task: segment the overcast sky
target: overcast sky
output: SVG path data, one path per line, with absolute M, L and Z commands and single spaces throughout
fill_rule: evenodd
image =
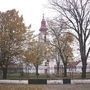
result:
M 47 8 L 48 2 L 48 0 L 0 0 L 0 11 L 4 11 L 12 9 L 20 10 L 19 11 L 21 15 L 22 13 L 26 24 L 27 25 L 31 24 L 32 25 L 32 29 L 36 31 L 38 31 L 38 30 L 40 26 L 40 24 L 42 17 L 43 12 L 45 14 L 45 18 L 53 16 L 52 15 L 51 10 L 50 12 Z

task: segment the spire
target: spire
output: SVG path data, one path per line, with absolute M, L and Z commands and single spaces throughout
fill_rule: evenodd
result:
M 43 20 L 44 18 L 44 12 L 43 14 Z
M 44 18 L 44 13 L 42 18 L 40 30 L 42 32 L 46 32 L 48 29 L 46 25 L 46 22 Z

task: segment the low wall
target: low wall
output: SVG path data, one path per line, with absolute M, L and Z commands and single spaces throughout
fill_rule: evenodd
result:
M 40 79 L 31 79 L 27 80 L 0 80 L 0 84 L 88 84 L 89 83 L 90 85 L 90 79 L 86 79 L 82 80 L 81 79 L 79 80 L 77 80 L 66 79 L 60 80 L 54 80 Z

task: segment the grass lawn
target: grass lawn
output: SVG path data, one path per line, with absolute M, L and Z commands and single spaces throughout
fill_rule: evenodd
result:
M 20 79 L 24 79 L 22 80 L 27 79 L 31 79 L 29 78 L 37 79 L 37 77 L 35 73 L 31 73 L 27 74 L 28 73 L 23 73 L 23 75 L 22 75 L 19 73 L 11 73 L 13 74 L 9 74 L 7 75 L 7 79 L 9 79 L 13 80 L 14 79 L 15 80 Z M 59 75 L 59 76 L 52 74 L 48 75 L 48 76 L 44 74 L 39 74 L 38 78 L 41 79 L 63 79 L 63 75 Z M 68 73 L 68 78 L 75 79 L 81 79 L 81 73 Z M 87 76 L 86 79 L 90 79 L 90 72 L 85 75 Z M 2 76 L 0 76 L 0 79 L 2 79 Z

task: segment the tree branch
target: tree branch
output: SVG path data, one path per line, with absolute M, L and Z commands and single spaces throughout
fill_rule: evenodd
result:
M 87 58 L 88 58 L 90 51 L 90 47 L 89 47 L 86 57 Z

